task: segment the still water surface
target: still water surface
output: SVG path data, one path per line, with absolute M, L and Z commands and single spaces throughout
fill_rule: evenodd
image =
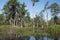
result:
M 36 40 L 54 40 L 54 38 L 42 37 L 41 37 Z M 31 40 L 35 40 L 37 39 L 33 36 L 32 36 L 28 39 Z M 57 39 L 60 40 L 60 38 Z

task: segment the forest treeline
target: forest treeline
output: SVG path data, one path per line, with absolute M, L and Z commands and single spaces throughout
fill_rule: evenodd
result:
M 52 3 L 50 6 L 48 1 L 47 3 L 46 1 L 46 3 L 43 10 L 41 10 L 41 12 L 33 18 L 30 17 L 30 14 L 28 10 L 26 9 L 24 9 L 28 6 L 24 4 L 26 3 L 21 3 L 16 0 L 9 0 L 4 6 L 2 10 L 2 13 L 0 15 L 0 25 L 13 25 L 23 27 L 40 27 L 45 26 L 56 25 L 60 25 L 60 16 L 57 15 L 60 15 L 60 7 L 58 3 Z M 50 20 L 48 20 L 49 17 L 48 16 L 49 13 L 46 11 L 50 10 L 51 14 L 51 16 L 52 16 Z M 39 2 L 39 0 L 35 1 L 33 0 L 32 3 L 32 7 L 34 7 L 35 3 Z M 45 12 L 47 13 L 46 18 L 47 18 L 45 21 L 44 16 L 44 14 L 45 16 L 44 12 Z M 38 4 L 37 3 L 37 5 L 38 5 Z
M 23 37 L 25 37 L 25 36 L 31 36 L 32 35 L 32 36 L 39 36 L 40 37 L 40 36 L 48 36 L 48 37 L 51 37 L 54 38 L 54 40 L 58 40 L 58 37 L 60 37 L 60 5 L 58 3 L 55 2 L 55 3 L 52 3 L 51 5 L 49 5 L 49 1 L 48 2 L 46 2 L 46 4 L 44 5 L 44 8 L 40 11 L 40 13 L 38 13 L 38 15 L 37 15 L 33 18 L 30 17 L 30 12 L 28 11 L 28 9 L 26 9 L 27 5 L 24 2 L 23 3 L 18 2 L 18 0 L 9 0 L 8 2 L 6 2 L 6 4 L 4 4 L 3 8 L 2 8 L 2 13 L 0 14 L 0 38 L 2 40 L 2 39 L 5 40 L 6 39 L 6 40 L 18 40 L 19 39 L 20 40 L 20 38 L 22 38 L 21 40 L 24 40 Z M 32 4 L 31 4 L 32 5 L 32 10 L 34 10 L 33 7 L 35 6 L 35 3 L 39 2 L 39 0 L 31 0 L 32 1 Z M 49 16 L 49 13 L 48 10 L 50 10 L 51 13 L 50 14 L 51 16 Z M 45 18 L 44 15 L 46 15 L 46 20 L 44 19 Z M 50 20 L 48 20 L 51 17 L 51 19 Z M 46 12 L 46 14 L 43 13 Z M 47 28 L 44 28 L 44 27 L 47 27 Z M 36 4 L 37 6 L 38 4 Z M 15 28 L 14 26 L 16 26 Z M 41 29 L 40 27 L 42 27 Z M 32 28 L 32 27 L 34 27 Z M 33 13 L 32 13 L 33 14 Z M 46 15 L 47 14 L 47 15 Z

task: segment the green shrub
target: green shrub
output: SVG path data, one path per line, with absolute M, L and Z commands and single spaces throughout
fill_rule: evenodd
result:
M 55 38 L 60 37 L 60 26 L 56 26 L 58 25 L 54 26 L 51 26 L 47 28 L 47 32 L 48 36 L 53 37 Z

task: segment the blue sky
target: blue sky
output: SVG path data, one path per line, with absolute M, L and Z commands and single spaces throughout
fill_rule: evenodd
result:
M 18 2 L 23 3 L 24 1 L 27 7 L 25 8 L 29 10 L 27 11 L 30 12 L 31 19 L 32 18 L 36 16 L 34 15 L 38 15 L 41 11 L 42 10 L 44 9 L 44 5 L 45 5 L 47 1 L 49 1 L 49 5 L 55 2 L 59 4 L 60 6 L 60 0 L 41 0 L 35 4 L 35 5 L 32 9 L 32 4 L 31 0 L 18 0 Z M 6 3 L 7 2 L 9 1 L 7 0 L 0 0 L 0 13 L 2 13 L 2 10 L 1 10 Z M 50 10 L 48 10 L 49 16 L 48 16 L 50 20 L 51 16 L 50 13 L 51 15 Z M 46 19 L 46 12 L 44 12 L 44 19 Z

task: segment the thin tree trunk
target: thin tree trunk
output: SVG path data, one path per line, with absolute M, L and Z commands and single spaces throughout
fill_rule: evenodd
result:
M 35 27 L 34 18 L 33 19 L 33 29 Z
M 46 14 L 47 20 L 47 28 L 48 26 L 48 13 L 46 9 L 47 16 Z
M 33 25 L 32 23 L 33 32 L 34 34 L 34 26 L 35 28 L 34 22 L 34 18 L 33 21 Z
M 15 26 L 15 18 L 14 20 L 14 28 Z
M 22 27 L 22 18 L 21 20 L 21 29 Z
M 22 19 L 21 21 L 21 29 L 22 27 Z
M 33 20 L 33 33 L 34 31 L 34 26 L 35 28 L 34 21 L 34 17 Z M 32 6 L 32 10 L 34 10 L 34 7 L 33 9 L 34 6 Z M 31 12 L 34 13 L 34 11 Z
M 38 22 L 37 24 L 37 29 L 38 27 Z

